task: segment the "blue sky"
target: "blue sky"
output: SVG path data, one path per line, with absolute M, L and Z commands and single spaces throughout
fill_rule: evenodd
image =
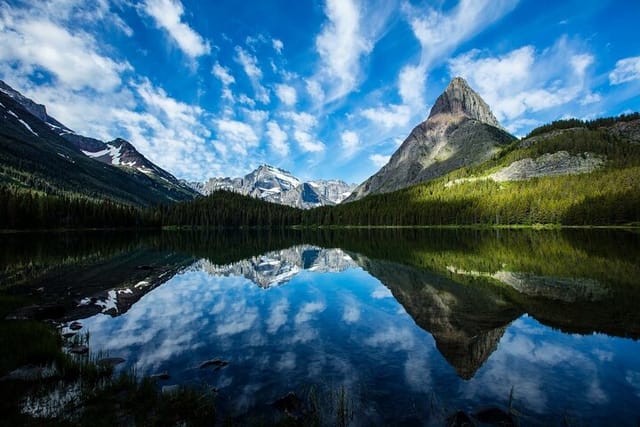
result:
M 503 126 L 516 135 L 523 135 L 539 124 L 565 117 L 592 118 L 640 110 L 640 45 L 637 34 L 640 21 L 640 2 L 616 0 L 470 0 L 446 1 L 386 0 L 221 1 L 162 0 L 30 0 L 3 2 L 0 6 L 0 77 L 22 93 L 47 106 L 50 114 L 80 133 L 105 140 L 122 137 L 131 141 L 144 155 L 182 179 L 201 180 L 214 176 L 240 176 L 265 162 L 281 167 L 304 179 L 337 178 L 358 183 L 377 171 L 414 127 L 425 119 L 433 102 L 453 76 L 461 75 L 484 97 Z

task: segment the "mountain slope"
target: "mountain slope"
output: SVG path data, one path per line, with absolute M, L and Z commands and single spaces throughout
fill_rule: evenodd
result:
M 203 194 L 207 195 L 219 190 L 231 191 L 263 200 L 284 205 L 306 209 L 320 206 L 335 205 L 344 200 L 354 187 L 342 181 L 336 180 L 322 180 L 303 182 L 285 170 L 268 165 L 262 165 L 242 178 L 212 178 L 205 183 L 191 183 L 192 187 Z
M 637 131 L 640 126 L 640 113 L 632 115 L 571 124 L 571 128 L 557 125 L 505 147 L 488 160 L 478 165 L 457 169 L 441 177 L 390 193 L 373 194 L 360 200 L 326 209 L 322 208 L 309 212 L 304 218 L 305 224 L 367 225 L 513 224 L 607 225 L 635 223 L 640 221 L 640 145 L 637 141 Z
M 474 92 L 462 78 L 454 78 L 443 94 L 438 97 L 427 120 L 416 127 L 392 156 L 389 162 L 379 171 L 355 189 L 347 201 L 353 201 L 370 194 L 390 192 L 441 176 L 460 167 L 478 164 L 490 158 L 503 146 L 513 141 L 514 137 L 503 130 L 491 112 L 489 107 L 478 94 Z
M 4 88 L 0 93 L 0 183 L 20 188 L 32 189 L 52 194 L 78 194 L 94 199 L 108 198 L 117 202 L 143 206 L 191 199 L 195 196 L 195 192 L 152 175 L 130 168 L 125 169 L 112 166 L 95 160 L 87 156 L 59 134 L 69 130 L 57 121 L 53 123 L 41 120 L 48 117 L 43 107 L 36 104 L 27 104 L 29 111 L 19 101 L 26 102 L 9 95 Z M 32 114 L 29 110 L 34 111 L 38 116 Z
M 46 113 L 45 107 L 30 100 L 0 81 L 0 181 L 19 187 L 30 188 L 53 194 L 60 193 L 77 193 L 93 198 L 109 198 L 119 202 L 145 206 L 153 204 L 192 199 L 197 194 L 167 172 L 147 160 L 129 143 L 120 139 L 107 143 L 78 135 Z M 95 152 L 103 152 L 102 156 L 95 156 Z M 82 149 L 93 155 L 87 155 Z

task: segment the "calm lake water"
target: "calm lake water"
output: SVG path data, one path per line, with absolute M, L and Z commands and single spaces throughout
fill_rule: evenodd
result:
M 368 230 L 360 231 L 252 233 L 173 233 L 130 235 L 111 233 L 89 233 L 7 236 L 2 254 L 4 280 L 20 282 L 19 289 L 65 305 L 64 321 L 79 320 L 90 335 L 91 352 L 127 359 L 120 367 L 146 375 L 168 372 L 170 378 L 158 382 L 163 388 L 176 384 L 208 385 L 217 389 L 219 411 L 241 422 L 278 416 L 270 404 L 291 391 L 303 399 L 314 393 L 327 414 L 335 410 L 337 395 L 345 393 L 352 425 L 396 424 L 413 425 L 443 425 L 459 410 L 471 417 L 493 407 L 498 417 L 508 414 L 521 425 L 638 425 L 640 413 L 640 236 L 634 232 L 597 230 L 535 231 L 406 230 Z M 205 361 L 227 361 L 227 366 L 200 367 Z

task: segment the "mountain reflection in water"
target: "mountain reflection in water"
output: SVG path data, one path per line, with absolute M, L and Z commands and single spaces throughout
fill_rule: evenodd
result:
M 272 402 L 287 393 L 318 385 L 329 391 L 345 386 L 354 410 L 354 423 L 363 425 L 413 422 L 440 425 L 458 409 L 470 414 L 485 406 L 508 409 L 510 398 L 521 425 L 557 423 L 561 420 L 599 424 L 635 424 L 640 395 L 639 338 L 640 334 L 639 235 L 620 231 L 555 231 L 345 230 L 270 234 L 213 235 L 169 233 L 144 237 L 95 261 L 58 267 L 55 275 L 68 277 L 67 286 L 81 294 L 86 288 L 73 283 L 73 276 L 89 277 L 97 267 L 103 276 L 119 268 L 135 275 L 133 280 L 109 283 L 109 288 L 73 299 L 90 316 L 82 321 L 91 336 L 91 349 L 127 359 L 124 369 L 135 368 L 140 375 L 168 371 L 172 377 L 164 385 L 206 383 L 218 389 L 220 409 L 236 416 L 264 416 Z M 202 362 L 213 359 L 228 361 L 229 365 L 217 370 L 199 368 Z M 39 286 L 51 273 L 43 273 L 22 287 Z M 134 255 L 146 264 L 128 265 L 121 260 Z M 150 286 L 136 288 L 143 281 Z

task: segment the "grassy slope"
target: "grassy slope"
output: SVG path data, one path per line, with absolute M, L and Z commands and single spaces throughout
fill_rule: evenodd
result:
M 392 193 L 371 196 L 356 202 L 332 208 L 320 208 L 306 216 L 306 224 L 383 225 L 473 224 L 520 224 L 555 223 L 579 225 L 586 224 L 618 224 L 638 221 L 640 217 L 640 145 L 615 137 L 606 129 L 575 128 L 558 133 L 539 134 L 530 146 L 528 140 L 514 142 L 494 158 L 478 166 L 459 169 L 443 177 Z M 497 183 L 491 180 L 480 180 L 461 183 L 447 187 L 447 183 L 456 179 L 481 178 L 520 159 L 538 157 L 543 154 L 556 152 L 562 150 L 575 154 L 590 152 L 606 156 L 607 160 L 605 168 L 588 174 L 547 177 L 515 182 Z

